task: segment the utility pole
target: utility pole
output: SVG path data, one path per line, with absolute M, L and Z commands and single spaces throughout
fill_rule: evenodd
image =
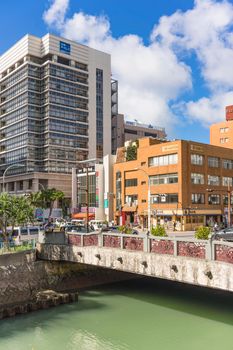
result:
M 230 183 L 228 179 L 228 191 L 227 189 L 228 197 L 228 227 L 232 226 L 231 225 L 231 196 Z
M 86 230 L 88 234 L 89 231 L 89 180 L 88 165 L 86 168 Z

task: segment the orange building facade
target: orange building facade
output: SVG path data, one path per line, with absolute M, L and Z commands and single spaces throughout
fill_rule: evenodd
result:
M 201 225 L 212 225 L 216 222 L 226 222 L 227 218 L 228 203 L 227 190 L 233 186 L 233 150 L 201 143 L 180 140 L 169 142 L 163 142 L 150 138 L 143 138 L 138 141 L 137 155 L 135 160 L 125 161 L 125 148 L 118 149 L 116 163 L 114 167 L 114 211 L 115 221 L 119 224 L 133 223 L 147 228 L 148 222 L 148 184 L 150 180 L 151 225 L 161 224 L 169 229 L 184 230 L 192 230 Z
M 225 109 L 226 115 L 226 121 L 221 122 L 213 124 L 210 127 L 210 144 L 212 145 L 224 147 L 233 149 L 233 105 L 229 105 L 231 106 L 226 106 L 226 111 Z

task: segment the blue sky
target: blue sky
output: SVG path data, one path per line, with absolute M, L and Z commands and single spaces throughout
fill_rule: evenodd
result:
M 233 72 L 232 68 L 233 54 L 233 1 L 197 0 L 165 0 L 161 1 L 105 0 L 25 0 L 17 1 L 2 1 L 0 19 L 0 54 L 12 45 L 26 33 L 41 36 L 48 32 L 55 33 L 110 53 L 112 57 L 112 73 L 119 81 L 119 112 L 124 113 L 128 118 L 163 126 L 167 129 L 170 138 L 178 138 L 189 139 L 205 142 L 209 142 L 209 124 L 224 120 L 224 107 L 228 104 L 233 104 Z

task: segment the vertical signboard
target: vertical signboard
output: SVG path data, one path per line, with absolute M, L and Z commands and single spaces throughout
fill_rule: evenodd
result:
M 100 172 L 96 171 L 96 206 L 98 209 L 99 205 L 99 173 Z

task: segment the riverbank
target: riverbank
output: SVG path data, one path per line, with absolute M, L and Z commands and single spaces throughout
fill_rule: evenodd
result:
M 78 301 L 78 292 L 60 293 L 50 290 L 45 291 L 37 292 L 32 300 L 26 302 L 16 303 L 11 305 L 7 305 L 0 307 L 0 320 L 4 318 L 13 317 L 17 315 L 25 314 L 30 312 L 37 311 L 42 309 L 46 309 L 60 305 Z
M 0 313 L 2 309 L 2 317 L 12 316 L 26 310 L 45 308 L 39 303 L 35 303 L 37 293 L 46 290 L 52 290 L 61 293 L 68 293 L 70 301 L 72 298 L 72 292 L 99 285 L 111 283 L 117 281 L 125 280 L 136 277 L 130 274 L 117 271 L 104 269 L 99 267 L 90 266 L 76 263 L 57 262 L 51 262 L 38 260 L 34 250 L 31 250 L 12 254 L 0 255 Z M 51 300 L 51 307 L 53 303 Z

